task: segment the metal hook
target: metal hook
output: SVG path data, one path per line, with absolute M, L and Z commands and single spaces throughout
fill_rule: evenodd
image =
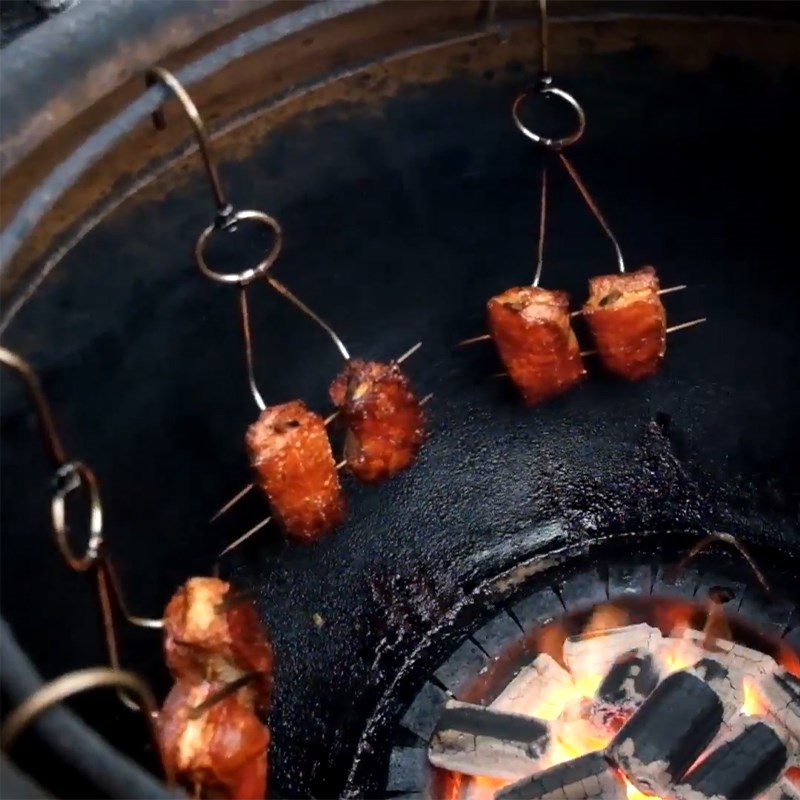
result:
M 771 596 L 772 592 L 769 584 L 764 575 L 744 545 L 732 534 L 724 532 L 714 531 L 695 544 L 680 561 L 676 568 L 676 572 L 683 570 L 695 558 L 712 544 L 716 542 L 720 542 L 729 545 L 741 555 L 752 571 L 766 594 Z
M 236 211 L 225 195 L 216 165 L 212 156 L 209 136 L 197 107 L 187 91 L 176 77 L 163 67 L 157 66 L 149 69 L 144 77 L 148 88 L 159 82 L 172 92 L 180 103 L 192 126 L 211 189 L 217 211 L 214 222 L 203 230 L 195 244 L 195 254 L 198 267 L 204 276 L 217 282 L 244 285 L 268 271 L 277 258 L 282 246 L 282 229 L 277 220 L 268 214 L 255 210 Z M 268 227 L 274 233 L 274 241 L 268 253 L 256 266 L 237 273 L 218 272 L 210 268 L 204 256 L 205 249 L 212 235 L 219 230 L 233 230 L 240 221 L 253 220 Z M 159 107 L 152 115 L 153 126 L 158 130 L 163 130 L 166 126 L 163 108 Z
M 55 492 L 51 501 L 51 518 L 57 546 L 68 566 L 77 572 L 85 572 L 97 561 L 103 542 L 103 513 L 98 482 L 94 473 L 90 468 L 81 462 L 74 461 L 65 464 L 57 470 Z M 69 526 L 66 519 L 66 497 L 77 489 L 84 489 L 89 502 L 89 539 L 83 556 L 76 556 L 68 540 Z
M 67 462 L 68 458 L 55 424 L 54 418 L 38 377 L 27 361 L 4 347 L 0 347 L 0 362 L 16 370 L 23 378 L 38 416 L 40 428 L 50 457 L 57 467 L 61 467 Z
M 154 66 L 146 72 L 145 81 L 148 88 L 160 83 L 170 90 L 179 101 L 192 127 L 209 181 L 217 210 L 217 216 L 220 223 L 226 225 L 233 212 L 233 208 L 225 196 L 216 166 L 212 158 L 209 140 L 202 118 L 195 104 L 183 86 L 172 73 L 160 66 Z M 155 129 L 161 131 L 167 127 L 162 104 L 155 110 L 151 117 Z
M 111 687 L 132 692 L 139 697 L 139 708 L 145 717 L 156 752 L 161 752 L 157 726 L 158 710 L 153 692 L 144 680 L 132 673 L 116 669 L 102 668 L 98 667 L 79 670 L 67 673 L 40 687 L 8 715 L 0 730 L 0 746 L 6 750 L 11 747 L 28 725 L 47 709 L 77 694 L 98 688 Z M 176 784 L 171 768 L 161 759 L 167 783 L 171 788 Z

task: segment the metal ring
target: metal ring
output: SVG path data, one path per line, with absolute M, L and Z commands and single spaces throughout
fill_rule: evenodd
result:
M 195 248 L 195 255 L 198 267 L 204 276 L 219 283 L 246 285 L 269 270 L 277 258 L 282 246 L 282 229 L 278 221 L 270 215 L 256 210 L 246 210 L 235 212 L 226 222 L 223 228 L 229 228 L 241 220 L 255 220 L 272 229 L 275 235 L 275 241 L 266 257 L 255 266 L 238 273 L 230 273 L 216 272 L 209 267 L 204 256 L 205 247 L 214 233 L 220 229 L 219 224 L 212 224 L 205 228 L 198 238 Z
M 57 545 L 67 564 L 75 571 L 84 572 L 97 560 L 103 540 L 103 522 L 102 507 L 97 479 L 91 469 L 81 462 L 69 462 L 57 470 L 55 476 L 57 483 L 56 490 L 51 502 L 51 514 L 53 528 Z M 85 489 L 88 494 L 89 506 L 89 540 L 83 556 L 76 556 L 68 540 L 69 527 L 66 521 L 66 498 L 70 493 L 79 488 Z
M 533 141 L 546 147 L 557 150 L 573 144 L 579 140 L 584 133 L 586 122 L 585 114 L 582 107 L 572 95 L 557 87 L 547 85 L 525 90 L 517 96 L 512 107 L 512 117 L 517 128 L 527 137 Z M 565 101 L 577 114 L 577 128 L 570 134 L 560 138 L 553 139 L 541 136 L 526 126 L 519 117 L 519 110 L 524 101 L 532 94 L 538 94 L 555 97 Z

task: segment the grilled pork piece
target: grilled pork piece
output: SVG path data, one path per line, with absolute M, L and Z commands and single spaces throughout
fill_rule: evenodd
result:
M 166 662 L 174 678 L 189 684 L 208 682 L 226 684 L 253 672 L 257 674 L 245 689 L 260 709 L 267 709 L 271 693 L 274 660 L 272 647 L 258 618 L 253 604 L 243 597 L 236 596 L 229 583 L 212 577 L 196 577 L 188 580 L 172 597 L 165 610 L 164 621 Z
M 291 538 L 305 542 L 315 541 L 331 531 L 341 523 L 344 517 L 345 502 L 323 419 L 311 411 L 300 401 L 292 401 L 284 404 L 267 408 L 247 431 L 246 440 L 251 462 L 257 474 L 257 483 L 265 492 L 276 520 Z
M 548 290 L 535 287 L 516 287 L 490 299 L 487 305 L 487 313 L 489 330 L 508 373 L 528 404 L 537 404 L 563 393 L 581 381 L 585 374 L 578 343 L 570 324 L 568 296 L 565 292 Z
M 394 362 L 388 364 L 357 359 L 349 361 L 344 369 L 331 385 L 330 394 L 332 401 L 341 411 L 347 430 L 345 455 L 348 467 L 359 480 L 368 483 L 379 483 L 411 465 L 415 459 L 424 439 L 424 421 L 420 403 L 407 378 Z
M 659 282 L 653 267 L 646 267 L 630 273 L 599 276 L 589 280 L 590 296 L 582 310 L 595 340 L 599 357 L 609 371 L 633 381 L 648 376 L 656 372 L 664 356 L 666 347 L 666 313 L 658 294 Z
M 159 740 L 165 766 L 170 767 L 179 780 L 193 796 L 220 797 L 226 800 L 259 800 L 266 796 L 270 731 L 256 716 L 243 691 L 221 698 L 200 714 L 193 710 L 221 688 L 215 683 L 203 682 L 194 684 L 179 680 L 173 687 L 167 697 L 158 719 Z

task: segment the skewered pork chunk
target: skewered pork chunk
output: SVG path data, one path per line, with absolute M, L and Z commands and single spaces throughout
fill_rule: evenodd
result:
M 257 483 L 265 492 L 276 520 L 291 538 L 305 542 L 315 541 L 331 531 L 344 520 L 345 502 L 323 419 L 311 411 L 300 400 L 287 403 L 267 408 L 247 431 L 246 440 L 251 462 L 257 474 Z
M 538 404 L 563 393 L 581 381 L 585 374 L 578 342 L 570 324 L 568 296 L 565 292 L 548 290 L 535 287 L 519 287 L 510 289 L 490 299 L 487 305 L 488 328 L 511 379 L 520 391 L 528 404 Z
M 666 347 L 666 314 L 659 295 L 659 282 L 653 267 L 646 267 L 634 272 L 599 276 L 589 280 L 590 296 L 583 309 L 587 322 L 595 340 L 599 357 L 608 371 L 634 381 L 656 372 L 664 356 Z
M 368 483 L 379 483 L 411 465 L 415 459 L 425 437 L 423 415 L 419 400 L 411 387 L 410 382 L 395 362 L 387 364 L 357 359 L 349 361 L 344 369 L 331 385 L 330 394 L 333 403 L 340 409 L 347 428 L 345 455 L 348 467 L 359 480 Z
M 220 699 L 194 718 L 193 710 L 220 689 L 219 685 L 207 682 L 192 683 L 178 680 L 168 695 L 158 719 L 159 740 L 165 766 L 170 767 L 181 783 L 196 796 L 219 797 L 229 800 L 260 800 L 266 796 L 270 732 L 255 714 L 247 698 L 245 689 Z
M 225 684 L 251 673 L 257 673 L 257 677 L 246 687 L 258 707 L 265 710 L 268 705 L 272 686 L 274 661 L 272 648 L 252 603 L 243 597 L 237 597 L 229 583 L 212 577 L 196 577 L 188 580 L 175 594 L 166 607 L 164 618 L 166 662 L 176 680 L 192 683 L 209 682 Z

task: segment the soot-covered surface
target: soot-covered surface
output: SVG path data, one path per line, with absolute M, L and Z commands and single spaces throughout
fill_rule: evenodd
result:
M 605 378 L 592 362 L 586 385 L 544 408 L 525 409 L 502 379 L 490 345 L 457 352 L 456 341 L 482 331 L 485 299 L 504 288 L 531 280 L 535 252 L 539 155 L 511 126 L 509 104 L 524 75 L 514 63 L 506 71 L 403 90 L 380 109 L 330 108 L 275 132 L 243 162 L 224 165 L 233 194 L 243 206 L 264 207 L 281 218 L 287 243 L 274 273 L 330 320 L 355 355 L 388 359 L 421 339 L 425 345 L 408 366 L 421 393 L 436 393 L 429 407 L 431 436 L 415 469 L 377 490 L 345 481 L 351 510 L 345 527 L 311 549 L 288 545 L 270 528 L 224 561 L 223 570 L 254 590 L 278 652 L 277 699 L 271 718 L 273 790 L 279 796 L 331 796 L 342 788 L 364 722 L 403 656 L 466 588 L 537 552 L 623 533 L 726 529 L 785 553 L 798 550 L 800 319 L 792 307 L 799 288 L 792 209 L 783 187 L 796 160 L 798 72 L 757 67 L 720 56 L 701 74 L 676 71 L 655 50 L 636 49 L 587 59 L 565 82 L 586 105 L 588 135 L 571 153 L 622 243 L 630 267 L 655 263 L 665 286 L 688 282 L 690 290 L 666 299 L 670 323 L 708 315 L 708 325 L 671 337 L 666 366 L 655 379 L 632 385 Z M 221 523 L 209 527 L 209 515 L 249 479 L 241 436 L 256 414 L 244 378 L 235 292 L 202 281 L 189 258 L 190 247 L 208 212 L 207 191 L 199 175 L 158 200 L 122 208 L 77 245 L 15 321 L 5 340 L 39 367 L 72 454 L 94 465 L 102 483 L 108 541 L 136 611 L 156 616 L 177 584 L 192 573 L 208 573 L 218 550 L 265 514 L 264 502 L 252 497 Z M 23 394 L 4 379 L 2 608 L 45 677 L 103 660 L 89 585 L 61 565 L 48 530 L 48 471 Z M 261 284 L 250 290 L 259 381 L 268 403 L 300 396 L 318 409 L 327 409 L 326 388 L 339 366 L 337 352 L 317 329 Z M 552 183 L 543 286 L 569 289 L 581 303 L 589 276 L 614 269 L 613 252 L 565 176 L 558 174 Z M 125 662 L 165 685 L 157 634 L 126 634 Z M 143 737 L 106 701 L 85 706 L 93 722 L 135 752 Z

